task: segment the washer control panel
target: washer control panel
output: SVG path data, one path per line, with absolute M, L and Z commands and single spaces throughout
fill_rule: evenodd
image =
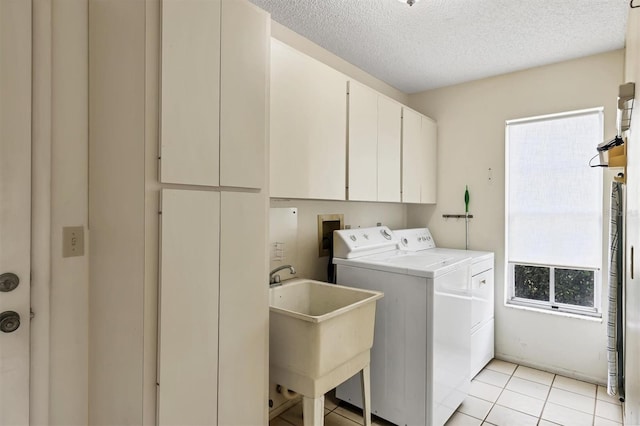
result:
M 428 249 L 437 247 L 428 228 L 416 228 L 412 229 L 398 230 L 394 232 L 399 242 L 398 247 L 403 250 L 412 251 L 416 251 Z
M 378 227 L 347 229 L 334 231 L 334 257 L 345 258 L 350 258 L 373 254 L 396 249 L 398 242 L 397 238 L 391 230 L 385 226 L 376 226 Z

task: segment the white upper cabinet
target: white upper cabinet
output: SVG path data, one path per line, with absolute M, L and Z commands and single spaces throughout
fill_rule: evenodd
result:
M 269 55 L 269 15 L 248 2 L 232 0 L 162 0 L 162 59 L 160 180 L 164 183 L 261 188 L 264 180 L 264 152 L 266 144 L 265 130 Z
M 421 180 L 420 203 L 436 203 L 437 163 L 437 125 L 435 121 L 425 116 L 421 116 L 421 153 L 420 160 Z
M 165 183 L 219 186 L 219 173 L 220 37 L 221 2 L 208 0 L 162 0 L 162 59 L 161 82 L 161 122 L 160 153 L 161 159 L 160 180 Z
M 420 203 L 420 188 L 421 174 L 419 157 L 422 155 L 420 146 L 421 128 L 421 118 L 419 114 L 409 109 L 403 108 L 402 127 L 402 202 L 407 203 Z
M 401 150 L 401 105 L 354 81 L 349 81 L 348 152 L 348 199 L 360 201 L 382 201 L 401 202 L 400 174 L 401 164 L 400 154 Z
M 318 61 L 272 38 L 271 46 L 270 137 L 270 197 L 344 200 L 346 183 L 346 160 L 347 80 L 346 76 Z
M 436 122 L 355 81 L 350 80 L 343 74 L 279 41 L 271 38 L 270 136 L 270 196 L 276 198 L 292 198 L 415 203 L 436 203 Z
M 402 201 L 406 203 L 436 203 L 436 169 L 437 153 L 436 149 L 437 133 L 436 123 L 429 118 L 407 108 L 403 108 L 402 131 Z
M 377 180 L 378 184 L 377 195 L 377 201 L 394 202 L 401 202 L 401 127 L 402 105 L 383 96 L 378 95 L 378 120 L 377 124 L 378 132 L 378 142 L 377 147 L 378 153 L 377 172 Z
M 376 201 L 377 197 L 378 127 L 378 95 L 375 91 L 350 80 L 349 85 L 348 130 L 348 179 L 347 183 L 349 200 L 366 201 Z

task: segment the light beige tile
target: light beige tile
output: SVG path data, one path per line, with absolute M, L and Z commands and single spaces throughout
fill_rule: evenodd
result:
M 445 426 L 480 426 L 483 421 L 475 418 L 459 412 L 455 412 L 449 419 L 445 424 Z
M 547 401 L 590 414 L 594 414 L 595 402 L 595 393 L 593 397 L 589 397 L 561 389 L 555 388 L 552 387 Z
M 494 359 L 489 362 L 485 368 L 491 370 L 510 375 L 513 373 L 517 366 L 517 364 L 512 363 L 497 359 Z
M 613 404 L 601 400 L 597 400 L 595 414 L 596 416 L 617 422 L 622 424 L 622 410 L 621 405 Z
M 496 404 L 537 417 L 539 417 L 542 411 L 545 401 L 508 390 L 504 390 L 498 399 Z
M 292 424 L 296 426 L 303 426 L 303 419 L 302 415 L 303 411 L 303 407 L 302 402 L 300 402 L 289 409 L 280 415 L 281 418 Z
M 463 413 L 482 420 L 486 417 L 492 407 L 492 403 L 488 401 L 469 395 L 467 396 L 458 409 L 459 412 Z
M 611 420 L 606 419 L 596 416 L 594 419 L 594 426 L 622 426 L 622 424 Z
M 608 395 L 607 390 L 606 388 L 602 386 L 598 386 L 597 391 L 597 399 L 605 401 L 614 404 L 621 405 L 621 403 L 619 399 L 619 396 L 612 396 Z
M 332 411 L 339 406 L 338 405 L 339 401 L 335 398 L 335 396 L 328 393 L 325 396 L 325 408 L 331 411 Z
M 531 368 L 522 366 L 521 365 L 514 371 L 514 376 L 546 385 L 551 385 L 554 377 L 554 374 Z
M 487 369 L 485 369 L 478 373 L 474 379 L 475 380 L 490 384 L 496 386 L 503 388 L 506 384 L 511 376 L 510 375 Z
M 286 421 L 280 417 L 277 417 L 270 421 L 269 422 L 269 426 L 292 426 L 292 424 Z
M 558 424 L 542 419 L 538 421 L 538 426 L 558 426 Z
M 363 421 L 362 410 L 352 406 L 343 407 L 339 406 L 331 412 L 338 414 L 351 420 L 360 423 Z
M 511 378 L 506 387 L 506 389 L 516 392 L 542 400 L 546 400 L 550 389 L 550 386 L 539 383 L 534 382 L 517 377 L 511 377 Z
M 338 414 L 334 411 L 325 416 L 324 421 L 324 426 L 354 426 L 361 425 L 364 423 L 358 423 L 351 420 Z
M 498 405 L 495 405 L 491 410 L 486 420 L 489 423 L 499 426 L 534 426 L 538 423 L 538 418 L 533 416 Z
M 578 380 L 558 375 L 556 375 L 552 387 L 561 389 L 580 394 L 589 397 L 595 397 L 597 385 Z
M 495 402 L 502 391 L 502 388 L 474 380 L 472 380 L 469 395 L 491 402 Z
M 543 419 L 562 425 L 581 426 L 587 426 L 592 425 L 593 419 L 592 415 L 576 410 L 549 402 L 548 401 L 545 405 L 542 416 Z
M 279 417 L 295 426 L 303 426 L 303 406 L 302 401 L 289 409 L 280 415 Z M 326 416 L 331 411 L 325 408 L 324 413 Z

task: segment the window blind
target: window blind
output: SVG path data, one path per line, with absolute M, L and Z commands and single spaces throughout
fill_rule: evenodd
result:
M 602 172 L 600 168 L 589 168 L 588 161 L 595 153 L 595 146 L 603 140 L 603 112 L 601 108 L 532 119 L 507 121 L 506 133 L 507 141 L 507 225 L 508 261 L 512 263 L 526 263 L 584 268 L 600 268 L 602 259 Z

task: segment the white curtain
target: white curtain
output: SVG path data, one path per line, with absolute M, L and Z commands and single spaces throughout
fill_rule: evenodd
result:
M 508 239 L 508 262 L 577 267 L 599 270 L 602 260 L 602 170 L 588 167 L 587 162 L 593 155 L 594 147 L 601 141 L 603 133 L 602 111 L 598 108 L 574 113 L 539 118 L 508 121 L 507 125 Z

